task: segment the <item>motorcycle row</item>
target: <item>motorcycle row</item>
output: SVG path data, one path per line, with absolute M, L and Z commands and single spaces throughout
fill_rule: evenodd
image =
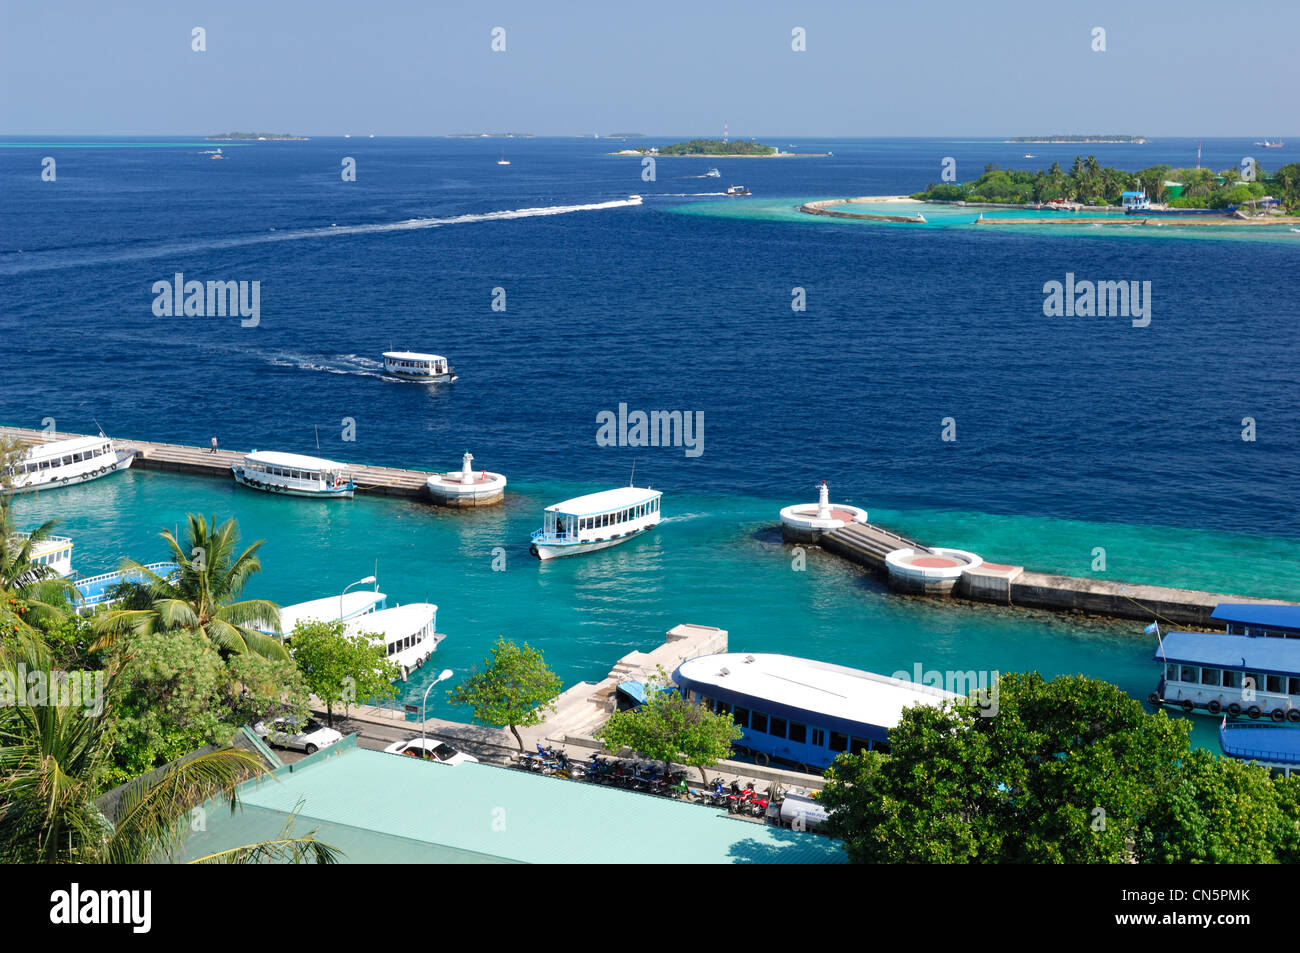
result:
M 751 781 L 742 786 L 735 779 L 726 785 L 717 777 L 709 787 L 696 787 L 687 782 L 686 771 L 678 770 L 665 774 L 659 762 L 642 762 L 606 758 L 595 752 L 586 761 L 574 761 L 563 752 L 537 743 L 537 752 L 520 754 L 515 763 L 517 767 L 546 775 L 574 780 L 579 779 L 716 807 L 726 807 L 729 813 L 763 817 L 768 813 L 769 799 L 755 790 Z

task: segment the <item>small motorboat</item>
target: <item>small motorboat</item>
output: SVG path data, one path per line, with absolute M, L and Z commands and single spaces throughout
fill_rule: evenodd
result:
M 718 169 L 714 168 L 710 168 L 704 175 L 704 177 L 715 178 L 720 178 L 720 173 Z
M 751 194 L 750 190 L 746 187 L 742 185 L 735 185 L 727 187 L 725 194 L 728 196 L 747 196 Z

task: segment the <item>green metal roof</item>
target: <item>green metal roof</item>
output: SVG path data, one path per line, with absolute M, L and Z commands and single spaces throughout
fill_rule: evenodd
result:
M 828 838 L 739 820 L 718 809 L 483 764 L 439 765 L 370 750 L 348 748 L 295 770 L 244 784 L 240 796 L 244 809 L 232 818 L 228 809 L 208 811 L 207 831 L 194 835 L 186 846 L 185 859 L 276 835 L 290 812 L 298 810 L 297 834 L 319 827 L 317 837 L 346 851 L 345 861 L 359 862 L 690 863 L 845 863 L 843 848 Z

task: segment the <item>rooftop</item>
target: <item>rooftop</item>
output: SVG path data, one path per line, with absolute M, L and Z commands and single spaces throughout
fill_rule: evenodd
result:
M 661 863 L 842 863 L 847 860 L 839 844 L 816 834 L 783 830 L 733 818 L 724 811 L 606 787 L 546 777 L 521 770 L 471 763 L 449 766 L 357 748 L 347 739 L 335 746 L 241 789 L 242 811 L 232 816 L 228 810 L 208 810 L 207 830 L 193 834 L 181 853 L 188 859 L 278 834 L 290 812 L 299 811 L 294 830 L 300 834 L 319 827 L 318 838 L 345 851 L 347 862 L 601 863 L 615 865 Z
M 1213 612 L 1210 618 L 1226 623 L 1242 624 L 1255 626 L 1294 629 L 1300 632 L 1300 605 L 1220 603 Z
M 269 451 L 253 451 L 245 456 L 246 461 L 267 465 L 292 469 L 317 470 L 336 470 L 346 468 L 346 464 L 322 458 L 298 454 Z
M 600 514 L 625 507 L 636 505 L 661 496 L 661 491 L 632 487 L 621 487 L 573 498 L 547 507 L 546 511 L 568 515 L 579 516 Z
M 1285 764 L 1300 764 L 1300 727 L 1267 723 L 1242 722 L 1238 723 L 1225 723 L 1220 729 L 1220 744 L 1224 753 L 1235 758 Z
M 1211 633 L 1185 632 L 1172 632 L 1165 635 L 1153 656 L 1154 661 L 1164 661 L 1227 669 L 1288 675 L 1300 674 L 1300 640 Z
M 712 686 L 734 693 L 803 711 L 825 715 L 834 719 L 888 728 L 897 726 L 904 708 L 919 704 L 938 704 L 957 695 L 934 687 L 813 660 L 774 654 L 727 653 L 693 658 L 679 666 L 673 677 L 680 684 L 682 677 L 694 683 L 693 687 Z

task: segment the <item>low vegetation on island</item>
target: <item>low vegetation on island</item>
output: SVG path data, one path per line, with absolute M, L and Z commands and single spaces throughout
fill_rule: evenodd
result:
M 1274 197 L 1285 210 L 1300 211 L 1300 163 L 1289 164 L 1268 175 L 1257 165 L 1256 181 L 1243 181 L 1241 169 L 1234 167 L 1215 172 L 1209 169 L 1177 168 L 1159 164 L 1135 173 L 1101 165 L 1094 156 L 1076 157 L 1068 172 L 1055 162 L 1048 169 L 1035 171 L 1003 169 L 996 164 L 988 163 L 979 179 L 964 183 L 931 183 L 926 190 L 911 195 L 917 200 L 1021 205 L 1062 201 L 1082 204 L 1120 206 L 1123 191 L 1143 190 L 1150 201 L 1176 208 L 1227 208 L 1267 196 Z
M 659 147 L 654 151 L 661 156 L 697 156 L 701 157 L 720 156 L 765 156 L 776 155 L 778 151 L 776 147 L 764 145 L 752 140 L 725 141 L 720 139 L 695 139 Z M 649 154 L 652 150 L 646 146 L 635 151 Z
M 281 133 L 230 132 L 206 137 L 207 141 L 256 140 L 278 140 L 307 141 L 308 137 L 297 136 Z
M 1005 141 L 1021 143 L 1123 143 L 1144 144 L 1149 141 L 1143 136 L 1119 135 L 1052 135 L 1048 136 L 1026 136 L 1014 137 Z

